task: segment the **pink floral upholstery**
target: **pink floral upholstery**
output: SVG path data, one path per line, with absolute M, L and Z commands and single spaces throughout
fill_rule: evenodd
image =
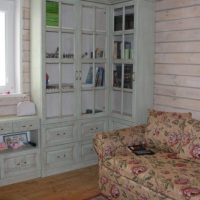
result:
M 153 147 L 155 147 L 161 150 L 168 152 L 174 152 L 178 153 L 180 150 L 181 134 L 182 136 L 185 120 L 190 119 L 191 119 L 191 113 L 182 113 L 164 112 L 152 110 L 149 111 L 149 116 L 145 134 L 145 138 L 148 146 Z
M 193 119 L 191 120 L 186 121 L 181 142 L 181 150 L 179 156 L 180 158 L 187 159 L 194 159 L 195 161 L 200 163 L 200 121 Z
M 167 113 L 154 111 L 150 111 L 150 115 L 147 127 L 142 125 L 116 131 L 100 133 L 97 134 L 94 140 L 94 145 L 99 157 L 99 185 L 102 193 L 112 200 L 200 200 L 200 121 L 191 119 L 191 114 L 189 113 L 182 114 L 176 113 Z M 156 155 L 137 156 L 130 152 L 127 146 L 133 144 L 145 143 L 155 149 Z

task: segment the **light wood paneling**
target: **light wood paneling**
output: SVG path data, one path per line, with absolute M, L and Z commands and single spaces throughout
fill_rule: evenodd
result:
M 195 6 L 183 8 L 169 10 L 161 11 L 156 13 L 156 21 L 160 21 L 173 20 L 185 18 L 187 18 L 200 17 L 200 6 L 195 5 Z
M 161 43 L 157 43 L 156 46 L 156 50 L 155 48 L 156 53 L 199 53 L 200 51 L 200 42 L 198 41 L 194 42 L 175 42 Z
M 162 10 L 172 9 L 177 8 L 187 7 L 189 6 L 200 5 L 200 0 L 157 0 L 156 5 L 156 9 L 157 11 Z
M 198 30 L 194 29 L 196 30 L 192 30 L 176 31 L 162 32 L 158 32 L 154 35 L 156 36 L 155 41 L 158 42 L 178 42 L 195 41 L 199 41 L 200 39 L 200 30 L 196 29 Z
M 156 32 L 168 31 L 181 30 L 182 30 L 199 29 L 200 27 L 200 17 L 195 18 L 181 19 L 176 20 L 157 22 L 156 25 Z
M 156 0 L 156 21 L 155 30 L 156 34 L 155 39 L 155 61 L 154 96 L 154 108 L 165 111 L 192 112 L 194 118 L 200 119 L 200 0 Z
M 95 195 L 99 193 L 98 184 L 98 166 L 92 166 L 87 168 L 86 168 L 61 174 L 44 178 L 41 178 L 25 182 L 3 187 L 0 188 L 0 200 L 81 200 L 86 199 Z
M 155 67 L 155 72 L 156 74 L 173 75 L 179 75 L 196 76 L 200 76 L 200 69 L 199 65 L 191 65 L 175 64 L 156 64 Z

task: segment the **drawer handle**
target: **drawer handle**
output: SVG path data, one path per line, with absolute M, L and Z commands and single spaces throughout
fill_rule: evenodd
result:
M 24 128 L 27 126 L 25 125 L 21 126 Z
M 32 125 L 28 125 L 31 127 L 32 127 Z
M 64 135 L 66 135 L 65 131 L 63 134 Z
M 66 156 L 64 153 L 63 157 L 65 158 Z
M 57 156 L 57 158 L 60 158 L 60 156 Z
M 91 128 L 89 129 L 92 131 L 95 129 Z
M 24 160 L 24 164 L 27 164 L 26 160 L 25 162 Z
M 1 128 L 1 130 L 4 130 L 4 128 Z
M 57 136 L 60 136 L 59 132 L 58 134 L 57 132 Z
M 15 164 L 18 166 L 20 166 L 20 163 Z
M 96 127 L 96 130 L 98 130 L 98 127 Z

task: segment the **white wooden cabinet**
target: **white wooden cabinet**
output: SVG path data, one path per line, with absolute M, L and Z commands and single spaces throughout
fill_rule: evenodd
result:
M 0 185 L 4 185 L 17 182 L 39 177 L 41 176 L 40 150 L 40 123 L 39 118 L 35 117 L 7 117 L 9 118 L 0 119 L 0 141 L 6 143 L 9 148 L 1 151 L 0 152 Z M 25 134 L 25 139 L 24 143 L 25 144 L 18 148 L 11 147 L 11 143 L 18 139 L 15 138 L 21 135 L 21 134 Z
M 96 132 L 111 129 L 121 128 L 145 122 L 147 114 L 147 109 L 152 106 L 153 98 L 153 88 L 154 16 L 154 5 L 152 0 L 107 0 L 99 1 L 95 0 L 91 1 L 77 0 L 31 0 L 31 83 L 32 99 L 36 103 L 38 112 L 41 119 L 42 133 L 41 137 L 42 167 L 42 174 L 44 176 L 69 170 L 96 163 L 96 156 L 92 146 L 92 139 Z

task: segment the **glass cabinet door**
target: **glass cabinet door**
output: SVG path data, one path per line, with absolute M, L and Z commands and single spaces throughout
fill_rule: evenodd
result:
M 46 41 L 45 46 L 46 50 L 45 65 L 45 70 L 44 80 L 46 88 L 46 96 L 45 100 L 46 106 L 46 118 L 53 118 L 72 117 L 76 114 L 75 107 L 76 100 L 75 93 L 75 86 L 76 88 L 75 79 L 76 74 L 75 65 L 75 38 L 75 31 L 76 25 L 74 13 L 75 8 L 73 4 L 69 4 L 61 2 L 46 1 L 46 28 L 45 35 Z
M 112 107 L 112 112 L 116 114 L 124 115 L 125 116 L 132 117 L 133 93 L 134 73 L 133 64 L 115 64 L 113 65 L 112 80 L 112 95 L 111 97 L 112 99 L 111 103 Z
M 113 115 L 117 117 L 125 117 L 132 118 L 133 116 L 134 89 L 134 77 L 135 73 L 134 66 L 134 6 L 129 3 L 124 3 L 121 7 L 117 7 L 113 8 L 113 17 L 112 50 L 112 64 L 113 62 L 112 73 L 111 108 Z
M 81 60 L 81 88 L 80 86 L 81 92 L 81 115 L 96 114 L 100 113 L 105 112 L 106 108 L 106 91 L 105 86 L 106 82 L 105 77 L 107 63 L 106 58 L 107 36 L 106 29 L 107 31 L 106 22 L 106 11 L 105 7 L 92 6 L 84 4 L 81 9 Z

